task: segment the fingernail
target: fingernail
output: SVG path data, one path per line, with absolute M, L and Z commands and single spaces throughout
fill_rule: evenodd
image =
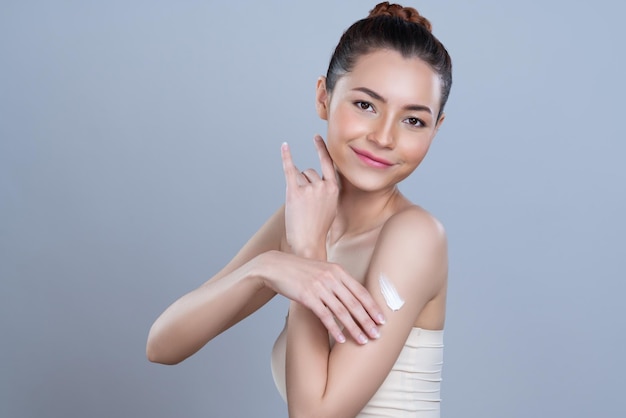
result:
M 370 334 L 373 338 L 377 339 L 380 338 L 380 333 L 376 327 L 373 327 L 371 330 Z
M 383 315 L 382 314 L 378 314 L 377 316 L 377 320 L 379 323 L 380 324 L 385 324 L 385 319 Z
M 360 334 L 358 338 L 358 342 L 362 344 L 366 344 L 368 342 L 368 338 L 363 334 Z
M 336 341 L 340 343 L 344 343 L 346 340 L 344 335 L 343 334 L 339 334 L 336 339 Z

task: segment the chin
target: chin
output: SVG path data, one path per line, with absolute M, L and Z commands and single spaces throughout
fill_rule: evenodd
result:
M 404 176 L 399 178 L 390 178 L 377 173 L 359 172 L 338 172 L 342 182 L 346 182 L 353 187 L 364 192 L 382 192 L 380 191 L 395 189 L 399 182 L 408 176 Z

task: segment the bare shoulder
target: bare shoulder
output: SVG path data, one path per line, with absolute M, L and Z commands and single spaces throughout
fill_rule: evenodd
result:
M 411 205 L 396 213 L 388 219 L 382 229 L 377 241 L 370 267 L 369 283 L 377 281 L 377 274 L 383 272 L 393 278 L 398 287 L 405 287 L 405 293 L 420 294 L 420 300 L 416 302 L 417 306 L 421 306 L 444 289 L 447 278 L 448 262 L 446 233 L 441 223 L 431 214 L 419 206 Z M 426 299 L 422 300 L 425 295 Z
M 379 241 L 391 241 L 391 245 L 403 246 L 406 245 L 424 247 L 430 247 L 435 248 L 446 245 L 446 233 L 442 223 L 429 212 L 419 206 L 411 205 L 394 214 L 387 220 L 382 229 Z

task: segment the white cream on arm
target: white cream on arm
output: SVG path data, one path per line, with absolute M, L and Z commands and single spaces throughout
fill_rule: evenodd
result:
M 395 288 L 384 273 L 381 273 L 379 279 L 379 283 L 382 295 L 384 297 L 388 307 L 393 311 L 399 310 L 404 304 L 404 300 L 400 296 Z

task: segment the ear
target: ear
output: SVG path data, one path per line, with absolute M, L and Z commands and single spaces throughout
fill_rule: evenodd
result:
M 434 135 L 436 135 L 444 120 L 446 115 L 444 114 L 446 113 L 442 113 L 438 120 L 435 128 Z
M 320 118 L 324 120 L 328 120 L 328 100 L 329 96 L 326 89 L 326 77 L 320 76 L 317 81 L 316 90 L 316 110 Z

